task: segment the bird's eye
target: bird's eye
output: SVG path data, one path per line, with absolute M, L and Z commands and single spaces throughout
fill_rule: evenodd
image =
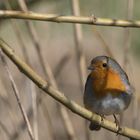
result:
M 103 63 L 102 67 L 103 65 L 103 67 L 107 67 L 107 63 Z

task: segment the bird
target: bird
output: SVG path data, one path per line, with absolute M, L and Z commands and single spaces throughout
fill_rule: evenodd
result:
M 118 128 L 118 132 L 120 128 L 120 125 L 116 115 L 120 115 L 123 111 L 127 109 L 132 99 L 133 93 L 133 89 L 129 81 L 128 77 L 126 73 L 119 64 L 116 60 L 108 56 L 95 56 L 97 57 L 93 58 L 88 69 L 90 72 L 87 78 L 86 85 L 85 83 L 85 88 L 83 100 L 85 108 L 101 116 L 102 120 L 105 116 L 112 115 L 113 115 L 115 120 L 116 125 Z M 101 129 L 101 126 L 95 122 L 92 121 L 89 126 L 90 130 L 96 130 L 96 131 Z

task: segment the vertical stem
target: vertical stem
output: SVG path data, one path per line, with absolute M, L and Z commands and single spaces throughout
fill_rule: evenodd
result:
M 86 70 L 86 65 L 85 56 L 82 49 L 82 39 L 83 37 L 82 28 L 81 24 L 76 24 L 72 25 L 74 26 L 74 39 L 75 43 L 76 59 L 78 68 L 78 72 L 80 81 L 80 85 L 82 93 L 84 92 L 84 86 L 85 84 L 87 71 Z M 80 16 L 79 0 L 71 0 L 72 10 L 73 15 L 76 16 Z M 88 127 L 87 129 L 87 121 L 85 121 L 85 136 L 87 140 L 89 140 L 90 139 Z
M 104 48 L 106 52 L 110 57 L 114 58 L 114 56 L 110 48 L 107 43 L 106 43 L 104 39 L 100 33 L 94 25 L 93 30 L 94 32 L 99 39 L 102 43 L 104 45 L 102 45 Z
M 125 71 L 127 71 L 127 67 L 129 63 L 129 52 L 131 44 L 131 38 L 132 40 L 130 30 L 128 27 L 126 30 L 125 28 L 125 33 L 124 44 L 125 48 L 124 46 L 124 52 L 123 63 L 123 67 Z M 127 3 L 127 18 L 130 20 L 132 20 L 133 16 L 133 0 L 128 0 Z M 124 120 L 124 116 L 123 112 L 120 116 L 120 124 L 122 125 Z M 122 138 L 119 136 L 118 139 L 119 140 Z
M 127 66 L 129 62 L 129 52 L 131 44 L 131 39 L 132 41 L 130 30 L 128 27 L 126 30 L 125 28 L 125 37 L 124 41 L 125 45 L 124 50 L 124 69 L 126 69 L 127 71 Z M 127 16 L 128 20 L 132 20 L 133 16 L 133 0 L 128 0 L 127 3 L 128 1 L 127 6 Z
M 77 62 L 78 70 L 80 81 L 81 89 L 83 93 L 84 86 L 86 79 L 86 73 L 87 75 L 86 67 L 86 63 L 84 54 L 81 45 L 82 47 L 82 42 L 81 44 L 83 36 L 82 32 L 82 28 L 80 24 L 74 24 L 74 34 L 75 48 L 77 60 L 76 60 Z M 72 12 L 74 16 L 78 16 L 80 15 L 79 4 L 79 0 L 71 0 L 72 8 Z
M 126 31 L 127 36 L 128 36 L 126 40 L 126 46 L 124 50 L 125 54 L 124 59 L 124 68 L 127 69 L 128 63 L 130 68 L 131 66 L 131 71 L 133 71 L 131 64 L 129 62 L 129 53 L 131 45 L 132 40 L 131 33 L 130 29 L 128 28 Z M 133 119 L 132 124 L 134 128 L 137 126 L 138 116 L 138 109 L 139 111 L 138 106 L 138 95 L 136 91 L 135 93 L 133 103 Z M 134 0 L 129 0 L 128 3 L 128 19 L 132 20 L 133 16 L 133 10 L 134 4 Z M 133 81 L 133 85 L 135 85 L 134 83 Z M 132 72 L 131 72 L 132 74 L 134 73 Z

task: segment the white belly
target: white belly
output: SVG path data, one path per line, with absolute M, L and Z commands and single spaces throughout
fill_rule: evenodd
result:
M 112 97 L 109 93 L 108 96 L 103 99 L 97 101 L 95 102 L 97 103 L 93 104 L 92 108 L 93 112 L 95 109 L 95 113 L 96 112 L 99 114 L 109 115 L 114 114 L 118 114 L 122 112 L 125 108 L 125 104 L 123 100 L 121 98 L 115 97 L 117 98 L 112 98 Z
M 97 99 L 94 97 L 86 97 L 86 96 L 85 94 L 85 99 L 84 104 L 85 102 L 85 107 L 86 107 L 90 110 L 94 112 L 99 114 L 106 115 L 119 114 L 128 107 L 128 106 L 130 102 L 130 98 L 131 100 L 130 96 L 125 93 L 121 93 L 125 95 L 123 96 L 124 95 L 120 95 L 116 97 L 112 97 L 112 95 L 108 93 L 109 94 L 105 97 L 101 99 Z

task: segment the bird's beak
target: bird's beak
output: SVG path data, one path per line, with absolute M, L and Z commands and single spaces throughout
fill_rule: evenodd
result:
M 88 70 L 94 70 L 94 66 L 90 65 L 89 67 L 88 65 Z

